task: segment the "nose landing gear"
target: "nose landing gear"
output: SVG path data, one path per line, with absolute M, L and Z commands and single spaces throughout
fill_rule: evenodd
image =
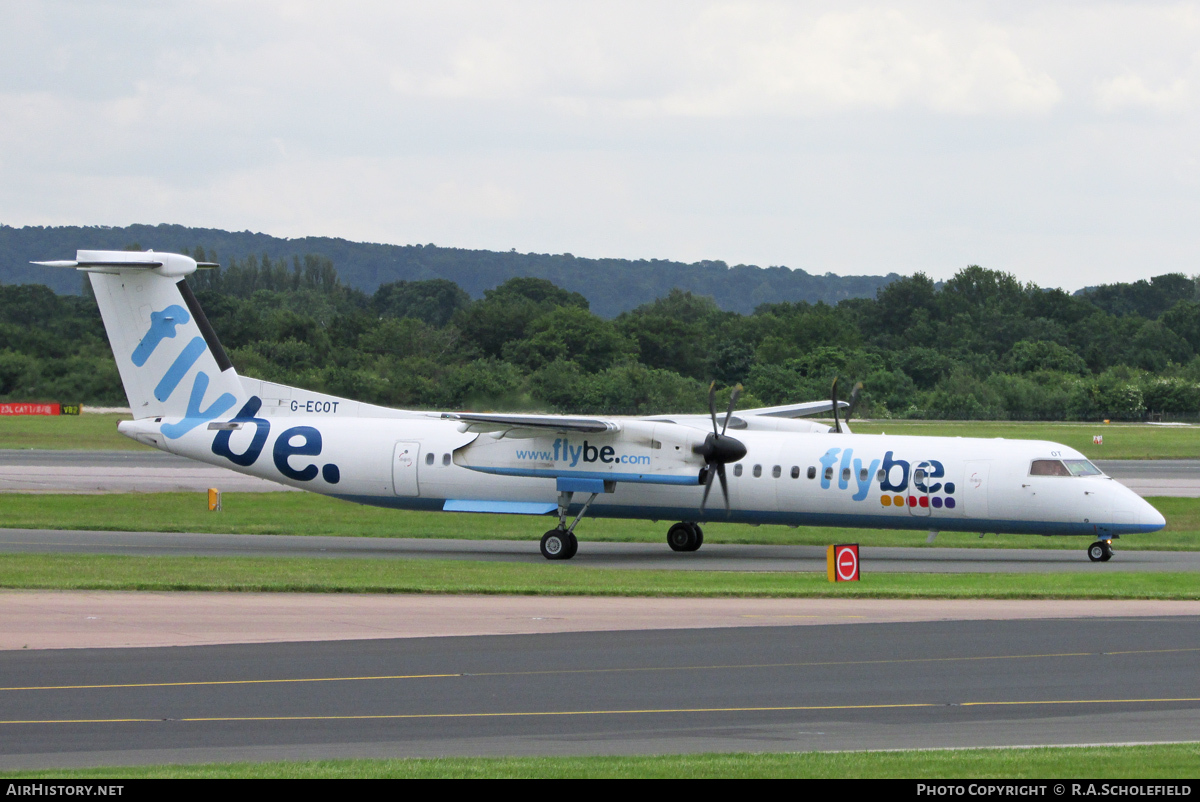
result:
M 1109 540 L 1100 540 L 1093 543 L 1089 546 L 1087 551 L 1089 559 L 1093 562 L 1105 562 L 1111 559 L 1114 553 Z

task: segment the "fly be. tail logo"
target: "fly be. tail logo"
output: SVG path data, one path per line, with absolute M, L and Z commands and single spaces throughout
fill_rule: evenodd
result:
M 161 430 L 168 439 L 176 439 L 198 426 L 215 419 L 233 407 L 237 400 L 232 394 L 223 393 L 205 409 L 203 403 L 211 380 L 206 372 L 198 370 L 193 380 L 184 415 L 178 422 L 161 425 Z M 135 366 L 143 367 L 154 352 L 167 340 L 175 340 L 178 326 L 187 324 L 192 318 L 183 306 L 173 304 L 160 311 L 151 313 L 151 323 L 146 333 L 132 353 L 131 358 Z M 153 390 L 155 399 L 165 403 L 175 392 L 188 373 L 208 347 L 203 338 L 196 335 L 182 347 Z

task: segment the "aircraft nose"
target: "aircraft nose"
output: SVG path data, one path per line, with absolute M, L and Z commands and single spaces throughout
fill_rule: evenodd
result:
M 1165 518 L 1159 511 L 1143 499 L 1139 511 L 1139 523 L 1149 526 L 1153 526 L 1156 529 L 1162 529 L 1166 524 Z

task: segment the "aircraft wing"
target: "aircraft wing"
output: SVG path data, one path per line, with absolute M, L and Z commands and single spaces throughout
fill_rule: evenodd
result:
M 832 412 L 833 404 L 831 400 L 809 402 L 762 408 L 738 410 L 736 414 L 740 416 L 758 416 L 788 418 L 796 418 L 805 417 L 817 414 Z M 838 400 L 838 406 L 839 410 L 847 408 L 849 404 L 845 401 Z
M 517 415 L 474 413 L 442 413 L 441 418 L 461 421 L 466 425 L 460 429 L 469 432 L 494 432 L 512 429 L 591 433 L 618 432 L 623 428 L 619 422 L 604 419 L 543 415 Z

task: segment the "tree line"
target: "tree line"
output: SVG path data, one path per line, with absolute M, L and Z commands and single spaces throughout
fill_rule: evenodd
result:
M 394 407 L 544 410 L 563 413 L 639 414 L 704 411 L 709 383 L 745 385 L 744 407 L 828 398 L 833 377 L 865 383 L 862 416 L 955 419 L 1200 418 L 1200 301 L 1195 280 L 1177 273 L 1073 294 L 1021 283 L 1008 274 L 971 265 L 940 285 L 921 273 L 892 281 L 870 298 L 847 298 L 835 304 L 802 302 L 762 303 L 749 315 L 721 309 L 712 298 L 676 289 L 609 319 L 594 314 L 586 297 L 538 277 L 513 277 L 474 299 L 452 280 L 388 281 L 370 294 L 344 284 L 330 259 L 313 254 L 288 260 L 255 255 L 188 278 L 238 371 L 246 375 Z M 39 285 L 0 285 L 0 399 L 124 404 L 124 395 L 93 299 L 57 294 Z M 200 247 L 191 253 L 202 261 L 212 256 Z

